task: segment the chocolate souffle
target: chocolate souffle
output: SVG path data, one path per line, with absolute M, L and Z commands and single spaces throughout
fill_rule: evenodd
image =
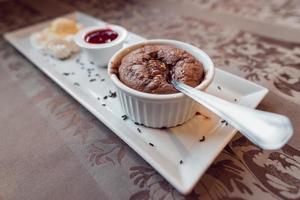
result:
M 179 92 L 171 85 L 171 80 L 174 79 L 193 87 L 195 87 L 199 85 L 203 79 L 204 75 L 204 69 L 201 62 L 198 61 L 194 56 L 183 50 L 175 47 L 164 45 L 146 45 L 132 51 L 124 57 L 121 60 L 118 67 L 118 77 L 124 84 L 136 90 L 143 92 L 155 94 L 169 94 Z

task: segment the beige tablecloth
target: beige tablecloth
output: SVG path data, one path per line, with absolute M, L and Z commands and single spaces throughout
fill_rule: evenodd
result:
M 107 0 L 65 1 L 10 0 L 0 2 L 0 29 L 2 33 L 22 27 L 75 10 L 80 10 L 112 23 L 121 24 L 131 31 L 149 38 L 171 38 L 191 43 L 205 50 L 213 59 L 216 66 L 267 87 L 270 91 L 258 108 L 290 116 L 296 133 L 288 144 L 278 151 L 264 151 L 253 145 L 239 133 L 226 147 L 209 168 L 190 195 L 182 196 L 138 155 L 101 123 L 16 51 L 1 36 L 0 41 L 0 200 L 15 199 L 177 199 L 300 199 L 300 106 L 300 2 L 296 0 L 249 0 L 245 1 L 235 0 L 222 1 L 214 0 L 176 0 L 156 1 L 121 0 L 111 1 Z

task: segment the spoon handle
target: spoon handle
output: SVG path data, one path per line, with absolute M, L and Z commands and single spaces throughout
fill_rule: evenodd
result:
M 236 104 L 229 102 L 204 92 L 198 90 L 172 79 L 172 83 L 176 89 L 188 96 L 192 98 L 216 114 L 238 130 L 251 141 L 255 144 L 264 149 L 272 150 L 281 148 L 290 139 L 293 134 L 293 128 L 291 123 L 289 119 L 285 116 L 273 113 L 261 111 L 249 108 Z

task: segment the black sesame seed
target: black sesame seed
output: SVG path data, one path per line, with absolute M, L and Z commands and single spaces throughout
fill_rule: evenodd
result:
M 149 145 L 154 147 L 154 144 L 150 143 L 149 144 Z
M 216 87 L 220 90 L 221 90 L 221 87 L 219 86 Z
M 137 130 L 140 134 L 141 132 L 141 131 L 138 127 Z
M 80 84 L 78 82 L 74 82 L 75 87 L 76 86 L 80 86 Z
M 99 74 L 95 74 L 95 76 L 99 76 Z
M 100 80 L 102 81 L 102 82 L 106 80 L 104 78 Z
M 80 59 L 78 57 L 76 60 L 76 63 L 79 63 L 80 61 Z
M 100 97 L 97 97 L 97 100 L 100 100 Z
M 225 120 L 223 120 L 220 122 L 225 124 L 226 127 L 228 124 L 229 123 Z
M 102 106 L 106 106 L 106 104 L 101 104 Z
M 235 97 L 234 102 L 237 102 L 237 99 Z
M 183 164 L 183 161 L 181 159 L 179 163 L 182 164 Z
M 127 120 L 128 118 L 128 116 L 127 115 L 123 115 L 122 118 L 123 120 Z
M 117 96 L 116 92 L 109 91 L 109 95 L 108 96 L 112 98 L 115 98 Z
M 64 76 L 67 76 L 71 74 L 69 73 L 66 72 L 62 73 Z
M 107 99 L 108 97 L 109 96 L 104 96 L 103 99 Z
M 201 136 L 203 137 L 198 141 L 201 142 L 205 141 L 205 136 Z
M 96 79 L 91 79 L 88 81 L 92 82 L 96 81 Z
M 94 61 L 90 61 L 90 65 L 91 63 L 92 65 L 96 63 L 92 62 Z
M 135 122 L 135 125 L 141 125 L 139 123 Z

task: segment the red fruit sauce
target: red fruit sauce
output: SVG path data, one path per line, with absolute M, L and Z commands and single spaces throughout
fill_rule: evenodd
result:
M 85 41 L 89 43 L 95 44 L 99 44 L 108 43 L 114 40 L 118 37 L 118 33 L 110 29 L 99 29 L 101 30 L 96 30 L 87 34 L 85 37 Z

